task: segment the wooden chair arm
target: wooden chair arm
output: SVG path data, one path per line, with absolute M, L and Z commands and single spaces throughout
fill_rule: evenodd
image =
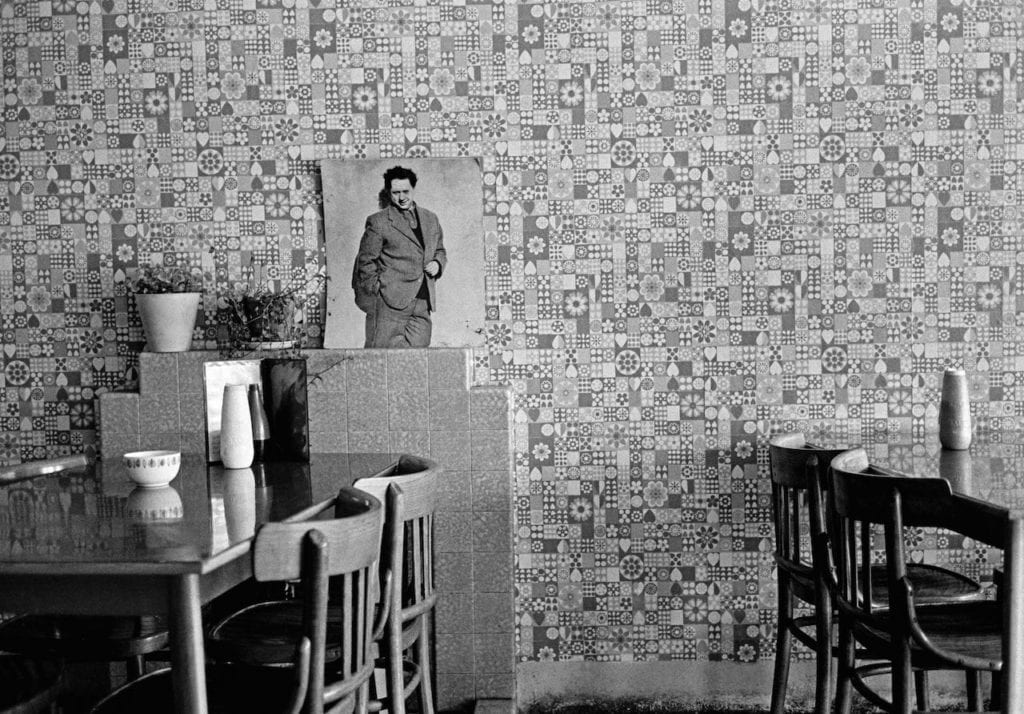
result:
M 912 582 L 905 576 L 898 581 L 894 598 L 901 598 L 900 606 L 904 607 L 907 615 L 907 626 L 911 639 L 926 652 L 934 656 L 942 658 L 958 667 L 977 670 L 988 670 L 992 668 L 992 662 L 988 660 L 950 651 L 936 645 L 925 631 L 921 629 L 918 619 L 914 599 Z

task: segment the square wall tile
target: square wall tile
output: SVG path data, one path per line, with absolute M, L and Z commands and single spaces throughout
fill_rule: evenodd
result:
M 328 350 L 311 350 L 304 353 L 307 363 L 308 392 L 311 394 L 316 391 L 340 392 L 344 393 L 348 390 L 347 369 L 347 363 L 354 358 L 348 351 Z
M 429 449 L 429 433 L 426 431 L 398 431 L 392 430 L 390 433 L 390 450 L 395 453 L 402 453 L 414 455 L 419 455 L 428 453 Z
M 474 387 L 469 393 L 470 418 L 474 429 L 491 430 L 509 429 L 510 411 L 511 407 L 509 391 L 505 388 L 499 387 Z
M 384 452 L 391 452 L 389 435 L 387 431 L 356 431 L 350 430 L 348 433 L 348 450 L 354 452 L 373 452 L 377 453 Z
M 439 511 L 470 511 L 472 507 L 472 499 L 471 480 L 469 472 L 449 469 L 444 469 L 440 482 L 437 507 Z
M 495 708 L 487 711 L 498 712 L 507 712 L 511 714 L 515 711 L 512 703 L 515 687 L 515 674 L 476 674 L 475 679 L 475 696 L 478 701 L 482 699 L 505 700 L 500 702 L 496 701 L 491 705 Z
M 205 431 L 198 432 L 182 431 L 180 435 L 180 449 L 183 454 L 200 454 L 207 458 L 207 441 Z
M 386 433 L 388 429 L 388 406 L 384 393 L 376 394 L 365 392 L 350 392 L 347 396 L 347 421 L 349 429 L 357 431 L 378 431 Z
M 472 555 L 473 571 L 475 579 L 474 584 L 477 592 L 493 592 L 512 593 L 512 568 L 513 560 L 511 554 L 506 555 L 489 552 L 477 552 Z
M 151 395 L 159 393 L 179 393 L 177 353 L 164 353 L 142 352 L 139 355 L 139 390 L 141 395 Z
M 440 431 L 450 429 L 466 429 L 470 427 L 468 393 L 463 390 L 431 390 L 429 401 L 429 428 L 433 431 Z
M 99 447 L 101 458 L 105 460 L 114 460 L 118 459 L 126 453 L 140 450 L 140 438 L 138 432 L 108 432 L 104 430 L 100 432 Z
M 366 349 L 352 352 L 352 359 L 346 362 L 347 372 L 347 390 L 353 392 L 369 392 L 377 395 L 378 399 L 382 400 L 387 391 L 387 350 Z
M 345 452 L 350 449 L 349 434 L 346 430 L 316 431 L 310 430 L 310 448 L 312 452 Z
M 181 450 L 181 435 L 178 431 L 168 432 L 157 432 L 144 432 L 140 437 L 140 450 Z
M 475 699 L 475 677 L 471 674 L 451 674 L 439 672 L 437 678 L 436 696 L 437 700 L 437 707 L 440 712 L 465 712 L 471 708 Z
M 205 395 L 197 392 L 185 393 L 179 393 L 179 411 L 181 427 L 183 432 L 200 432 L 205 434 L 206 428 L 206 408 Z
M 135 393 L 119 392 L 109 392 L 99 395 L 97 400 L 99 428 L 102 434 L 138 434 L 140 430 L 139 413 L 139 395 Z
M 472 539 L 472 526 L 469 512 L 440 512 L 435 519 L 434 523 L 435 531 L 435 552 L 471 552 Z
M 473 531 L 473 552 L 511 553 L 511 545 L 512 541 L 510 528 L 509 514 L 507 510 L 501 511 L 474 511 L 472 527 Z
M 469 592 L 473 590 L 473 581 L 474 575 L 472 554 L 468 551 L 456 552 L 445 552 L 435 547 L 435 587 L 439 593 L 464 592 Z
M 475 658 L 476 671 L 482 674 L 507 674 L 513 672 L 514 646 L 513 633 L 477 633 L 473 639 L 473 647 Z
M 428 392 L 423 388 L 400 391 L 390 391 L 387 396 L 389 429 L 394 430 L 428 430 L 429 415 Z
M 435 645 L 437 656 L 437 668 L 439 673 L 461 673 L 470 674 L 474 673 L 474 635 L 468 634 L 435 633 Z
M 476 624 L 475 633 L 512 633 L 514 628 L 513 602 L 511 593 L 483 593 L 477 592 L 474 596 L 473 620 Z
M 471 465 L 471 440 L 469 431 L 454 430 L 430 431 L 430 458 L 436 461 L 445 469 L 460 470 L 468 470 Z
M 177 393 L 158 393 L 149 394 L 145 393 L 140 395 L 139 410 L 140 430 L 144 438 L 147 433 L 160 432 L 176 432 L 181 428 L 179 413 L 179 397 Z
M 178 354 L 177 359 L 178 389 L 182 392 L 191 392 L 201 393 L 205 392 L 204 373 L 204 364 L 209 361 L 216 361 L 220 359 L 219 353 L 212 351 L 193 351 Z
M 428 353 L 428 373 L 429 389 L 434 390 L 466 390 L 468 386 L 468 370 L 471 351 L 463 349 L 430 349 Z
M 480 511 L 498 511 L 508 509 L 512 498 L 510 476 L 508 472 L 500 471 L 473 471 L 472 476 L 472 492 L 473 510 Z
M 464 592 L 450 592 L 438 597 L 436 605 L 435 631 L 439 633 L 452 633 L 471 634 L 476 632 L 476 625 L 473 593 L 466 591 Z
M 412 349 L 404 349 L 402 350 L 388 350 L 387 355 L 387 367 L 388 389 L 393 393 L 408 390 L 424 390 L 428 388 L 428 350 Z
M 347 395 L 342 392 L 317 391 L 309 393 L 308 406 L 308 417 L 310 431 L 337 431 L 344 432 L 348 430 L 348 406 Z
M 511 452 L 509 432 L 505 430 L 471 431 L 471 463 L 473 471 L 482 470 L 499 470 L 511 468 Z

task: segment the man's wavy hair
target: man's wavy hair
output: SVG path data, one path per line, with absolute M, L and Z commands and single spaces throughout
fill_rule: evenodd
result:
M 385 171 L 383 175 L 384 183 L 383 187 L 378 195 L 378 202 L 381 209 L 387 208 L 391 205 L 390 194 L 390 185 L 393 180 L 408 180 L 414 189 L 417 183 L 417 175 L 410 169 L 400 166 L 393 166 Z

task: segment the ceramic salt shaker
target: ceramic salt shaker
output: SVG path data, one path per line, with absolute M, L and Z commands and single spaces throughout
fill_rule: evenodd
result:
M 221 416 L 220 451 L 221 460 L 225 468 L 234 469 L 247 468 L 252 465 L 254 455 L 252 423 L 246 384 L 226 385 L 224 389 Z
M 939 439 L 942 446 L 947 449 L 962 450 L 969 448 L 972 438 L 972 427 L 967 382 L 964 369 L 950 368 L 944 371 L 941 400 L 939 410 Z

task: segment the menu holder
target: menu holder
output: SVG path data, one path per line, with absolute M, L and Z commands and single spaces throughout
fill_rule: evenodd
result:
M 260 369 L 266 414 L 270 432 L 263 461 L 310 461 L 309 441 L 307 374 L 306 360 L 299 358 L 267 358 L 261 360 Z

